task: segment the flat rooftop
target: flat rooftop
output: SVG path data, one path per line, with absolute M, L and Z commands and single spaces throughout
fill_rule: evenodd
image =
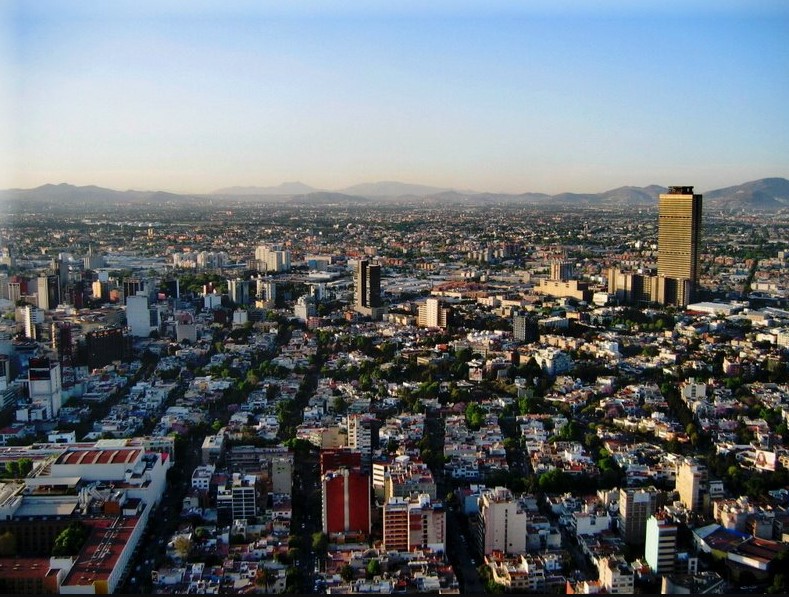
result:
M 135 528 L 140 522 L 140 516 L 128 517 L 107 518 L 95 519 L 83 519 L 84 523 L 91 527 L 91 532 L 87 541 L 70 572 L 64 581 L 62 586 L 80 587 L 89 586 L 98 581 L 107 581 L 115 568 L 124 548 L 129 541 Z

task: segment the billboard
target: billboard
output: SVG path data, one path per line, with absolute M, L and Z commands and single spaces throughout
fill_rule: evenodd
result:
M 763 450 L 756 450 L 754 465 L 757 470 L 775 471 L 776 467 L 776 453 Z

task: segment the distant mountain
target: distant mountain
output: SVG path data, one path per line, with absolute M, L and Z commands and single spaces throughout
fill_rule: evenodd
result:
M 598 193 L 564 193 L 553 195 L 538 193 L 505 194 L 455 190 L 395 182 L 382 182 L 356 185 L 340 191 L 319 190 L 299 182 L 289 182 L 273 187 L 231 187 L 206 195 L 184 195 L 158 191 L 115 190 L 94 186 L 76 186 L 68 184 L 47 184 L 36 188 L 0 190 L 0 205 L 3 209 L 24 210 L 30 213 L 37 210 L 74 211 L 84 208 L 97 209 L 132 206 L 172 206 L 218 204 L 225 200 L 249 203 L 278 203 L 302 205 L 416 205 L 442 207 L 483 206 L 490 205 L 580 207 L 656 207 L 659 195 L 668 189 L 657 185 L 643 187 L 625 186 Z M 789 180 L 782 178 L 766 178 L 703 193 L 705 209 L 718 209 L 732 211 L 775 211 L 789 208 Z
M 789 180 L 782 178 L 765 178 L 704 193 L 703 199 L 705 207 L 714 207 L 726 210 L 764 211 L 774 211 L 789 207 Z
M 174 203 L 182 203 L 194 197 L 187 195 L 183 195 L 159 191 L 119 191 L 91 185 L 87 186 L 77 186 L 65 183 L 59 184 L 47 184 L 31 189 L 11 189 L 0 191 L 0 200 L 5 206 L 16 205 L 23 206 L 28 211 L 32 208 L 56 209 L 60 210 L 84 207 L 118 207 L 149 204 L 157 205 L 166 205 Z
M 667 188 L 656 185 L 652 185 L 645 187 L 624 186 L 598 194 L 601 202 L 608 205 L 655 205 L 660 194 L 666 192 Z
M 219 189 L 212 192 L 211 195 L 229 195 L 233 196 L 244 195 L 301 195 L 321 191 L 321 190 L 299 182 L 286 182 L 279 185 L 270 187 L 244 186 L 236 186 Z

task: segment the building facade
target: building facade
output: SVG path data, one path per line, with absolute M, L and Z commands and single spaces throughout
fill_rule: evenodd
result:
M 645 559 L 654 573 L 659 574 L 673 573 L 677 541 L 677 525 L 661 516 L 653 515 L 647 521 L 646 528 Z
M 379 319 L 383 312 L 381 296 L 381 265 L 372 263 L 366 259 L 362 259 L 357 263 L 355 275 L 355 301 L 354 310 L 363 315 L 371 317 L 373 319 Z
M 701 231 L 702 195 L 693 193 L 693 186 L 671 186 L 668 192 L 659 196 L 658 251 L 658 274 L 659 278 L 657 303 L 684 306 L 693 301 L 698 280 L 698 269 Z

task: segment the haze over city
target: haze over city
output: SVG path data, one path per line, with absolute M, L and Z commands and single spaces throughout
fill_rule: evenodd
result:
M 0 101 L 3 128 L 0 188 L 26 188 L 51 183 L 202 193 L 234 185 L 272 186 L 296 180 L 317 188 L 338 189 L 364 182 L 389 180 L 491 192 L 597 192 L 620 186 L 692 182 L 701 191 L 770 176 L 789 176 L 788 50 L 789 8 L 784 2 L 619 2 L 604 2 L 585 9 L 572 2 L 476 2 L 400 3 L 238 2 L 216 3 L 40 1 L 5 4 L 0 15 L 5 33 L 0 58 L 5 75 Z

